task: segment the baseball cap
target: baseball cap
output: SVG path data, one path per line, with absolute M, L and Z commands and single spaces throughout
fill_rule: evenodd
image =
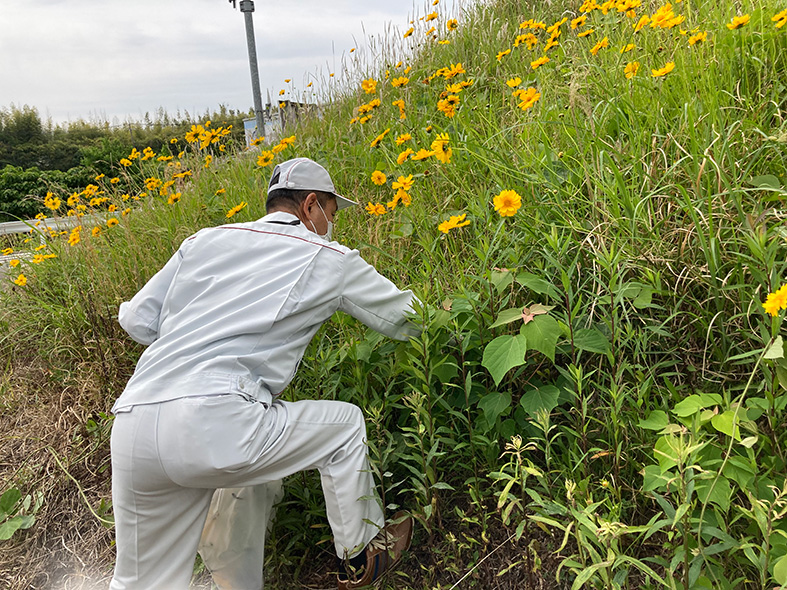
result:
M 324 192 L 333 195 L 337 200 L 337 210 L 359 204 L 338 194 L 326 169 L 309 158 L 301 157 L 288 160 L 277 165 L 274 169 L 268 187 L 268 193 L 278 189 L 301 190 L 311 190 Z

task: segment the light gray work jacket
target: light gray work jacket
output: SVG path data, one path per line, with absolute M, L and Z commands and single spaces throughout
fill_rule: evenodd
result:
M 287 212 L 274 212 L 257 221 L 203 229 L 186 240 L 166 264 L 131 300 L 120 305 L 119 322 L 134 340 L 148 346 L 139 360 L 135 372 L 111 411 L 124 411 L 135 405 L 155 403 L 190 396 L 235 393 L 268 402 L 290 383 L 308 344 L 320 326 L 337 310 L 344 311 L 372 328 L 392 338 L 403 340 L 419 331 L 406 319 L 414 298 L 412 291 L 402 291 L 362 259 L 358 252 L 335 242 L 329 242 L 300 225 L 286 225 L 298 219 Z

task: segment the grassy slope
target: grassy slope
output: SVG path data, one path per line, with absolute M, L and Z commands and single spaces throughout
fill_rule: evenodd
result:
M 632 30 L 636 19 L 595 9 L 579 30 L 569 28 L 579 3 L 531 6 L 502 1 L 480 5 L 459 18 L 459 29 L 446 33 L 446 14 L 429 23 L 417 21 L 411 38 L 393 31 L 367 69 L 379 83 L 373 95 L 356 88 L 326 108 L 323 117 L 292 129 L 297 141 L 275 159 L 304 154 L 326 163 L 341 191 L 365 204 L 390 201 L 397 176 L 413 174 L 412 204 L 373 218 L 360 209 L 343 213 L 335 233 L 399 284 L 408 285 L 433 306 L 425 339 L 399 346 L 381 340 L 345 318 L 335 318 L 310 348 L 290 395 L 354 400 L 367 410 L 373 455 L 385 481 L 386 501 L 403 505 L 420 517 L 419 548 L 408 564 L 414 587 L 449 585 L 511 533 L 522 535 L 478 569 L 478 587 L 524 587 L 524 579 L 553 580 L 555 566 L 566 557 L 562 580 L 584 570 L 599 585 L 618 576 L 636 586 L 647 566 L 677 584 L 765 584 L 787 547 L 759 527 L 751 505 L 782 506 L 769 485 L 781 488 L 785 473 L 782 407 L 774 362 L 752 357 L 781 327 L 759 305 L 784 277 L 785 252 L 778 198 L 786 193 L 787 33 L 769 20 L 784 6 L 764 2 L 739 31 L 725 26 L 740 8 L 729 2 L 684 2 L 673 7 L 686 21 L 671 29 Z M 216 159 L 206 168 L 202 154 L 186 154 L 180 161 L 195 172 L 176 204 L 149 197 L 118 225 L 73 247 L 53 238 L 47 248 L 59 258 L 23 268 L 29 284 L 3 291 L 2 377 L 4 486 L 45 495 L 36 527 L 0 547 L 5 584 L 22 589 L 51 575 L 76 580 L 73 559 L 52 545 L 74 548 L 94 578 L 107 574 L 111 534 L 100 527 L 55 459 L 79 482 L 94 510 L 109 498 L 107 410 L 127 379 L 139 351 L 112 321 L 117 309 L 168 257 L 184 237 L 201 227 L 222 223 L 226 210 L 242 201 L 249 203 L 233 220 L 250 220 L 263 214 L 261 193 L 271 169 L 256 166 L 255 155 L 225 156 L 215 150 Z M 313 544 L 327 538 L 315 478 L 293 479 L 268 553 L 269 580 L 285 588 L 293 572 L 312 575 Z M 490 341 L 512 345 L 520 324 L 491 327 L 502 311 L 535 302 L 555 307 L 532 323 L 558 340 L 554 363 L 532 331 L 518 365 L 496 383 L 482 363 Z M 549 51 L 550 62 L 533 71 L 530 62 L 543 54 L 544 31 L 535 50 L 513 46 L 521 22 L 532 17 L 549 25 L 565 17 L 559 46 Z M 429 148 L 438 133 L 449 134 L 452 161 L 395 162 L 402 148 Z M 516 75 L 542 94 L 535 106 L 523 112 L 505 82 Z M 436 109 L 447 84 L 471 80 L 452 119 Z M 740 446 L 717 416 L 734 415 L 737 401 L 744 409 L 743 436 L 757 436 L 749 447 Z M 491 202 L 503 190 L 517 190 L 523 205 L 513 217 L 502 219 Z M 381 103 L 367 124 L 350 123 L 360 105 L 376 97 Z M 442 235 L 437 223 L 463 213 L 471 224 Z M 609 553 L 642 560 L 586 569 Z M 141 164 L 150 176 L 170 177 L 174 170 L 152 160 Z M 449 81 L 434 72 L 457 62 L 466 70 Z M 708 31 L 708 40 L 694 47 L 680 31 Z M 677 404 L 698 392 L 719 394 L 688 407 Z M 656 523 L 668 519 L 648 534 L 618 527 Z M 526 450 L 505 444 L 517 433 L 534 445 Z M 649 72 L 672 61 L 676 70 L 657 80 Z M 387 173 L 388 182 L 378 187 L 369 180 L 374 169 Z M 625 79 L 624 65 L 641 62 L 637 77 Z M 405 75 L 411 80 L 403 88 L 392 88 L 389 79 Z M 434 24 L 446 46 L 423 35 Z M 660 5 L 644 3 L 635 12 L 652 15 Z M 605 36 L 610 44 L 593 56 L 589 50 Z M 727 542 L 718 554 L 697 548 Z M 413 137 L 399 147 L 393 140 L 405 131 Z M 405 120 L 391 102 L 405 100 Z M 557 551 L 569 522 L 568 546 Z M 494 574 L 512 563 L 516 566 L 500 579 Z M 581 39 L 576 33 L 592 27 L 597 32 Z M 390 128 L 376 149 L 369 143 Z

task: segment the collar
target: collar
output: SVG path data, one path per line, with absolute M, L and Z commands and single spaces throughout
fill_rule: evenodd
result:
M 258 221 L 262 222 L 292 225 L 299 225 L 293 222 L 297 221 L 300 223 L 297 217 L 293 214 L 288 212 L 282 211 L 276 211 L 265 216 Z

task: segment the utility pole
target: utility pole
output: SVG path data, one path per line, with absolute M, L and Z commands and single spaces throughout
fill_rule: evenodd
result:
M 251 75 L 253 97 L 257 131 L 257 138 L 263 137 L 264 131 L 264 121 L 257 59 L 257 55 L 254 31 L 252 17 L 254 10 L 254 2 L 251 0 L 240 0 L 240 10 L 244 15 L 247 42 Z M 228 0 L 235 8 L 237 0 Z

